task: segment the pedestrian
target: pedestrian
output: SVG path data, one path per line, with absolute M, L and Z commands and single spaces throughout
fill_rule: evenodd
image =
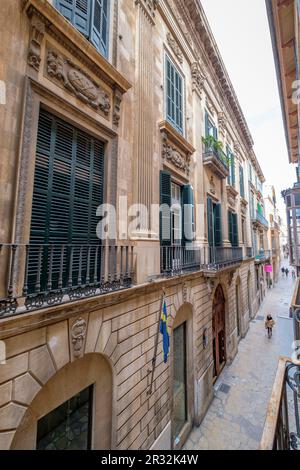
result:
M 272 315 L 269 314 L 266 318 L 265 323 L 265 327 L 267 331 L 268 336 L 269 340 L 272 336 L 272 333 L 274 325 L 275 325 L 275 321 L 273 319 Z
M 296 273 L 294 269 L 292 271 L 292 277 L 294 281 L 296 278 Z
M 282 276 L 283 278 L 285 275 L 285 268 L 283 267 L 281 268 Z
M 287 279 L 289 275 L 289 270 L 290 269 L 286 268 L 285 272 L 286 274 Z

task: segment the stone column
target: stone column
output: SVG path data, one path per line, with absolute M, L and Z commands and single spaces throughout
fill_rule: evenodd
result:
M 158 234 L 151 225 L 151 208 L 153 201 L 153 163 L 155 124 L 154 113 L 154 44 L 153 39 L 155 23 L 155 12 L 158 2 L 154 0 L 136 0 L 136 70 L 135 93 L 135 122 L 134 145 L 134 203 L 143 206 L 147 209 L 147 214 L 141 209 L 139 225 L 132 235 L 132 239 L 136 242 L 136 260 L 137 283 L 146 282 L 150 276 L 158 274 L 160 269 L 159 262 L 159 245 Z

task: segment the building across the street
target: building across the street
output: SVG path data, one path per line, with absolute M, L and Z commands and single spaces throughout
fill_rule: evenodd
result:
M 213 385 L 225 365 L 232 362 L 268 287 L 265 267 L 273 261 L 268 251 L 267 234 L 270 227 L 263 194 L 264 176 L 253 149 L 253 140 L 199 0 L 9 0 L 0 4 L 1 56 L 5 61 L 0 69 L 1 97 L 0 248 L 0 346 L 7 363 L 0 366 L 0 449 L 181 449 L 194 423 L 199 426 L 213 398 Z M 159 324 L 165 301 L 170 341 L 169 355 L 165 364 Z

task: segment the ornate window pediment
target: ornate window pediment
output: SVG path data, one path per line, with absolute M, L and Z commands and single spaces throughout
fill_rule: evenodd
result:
M 195 151 L 194 147 L 167 122 L 163 120 L 159 125 L 162 137 L 162 158 L 164 166 L 167 167 L 180 176 L 188 180 L 190 175 L 191 165 L 191 157 Z

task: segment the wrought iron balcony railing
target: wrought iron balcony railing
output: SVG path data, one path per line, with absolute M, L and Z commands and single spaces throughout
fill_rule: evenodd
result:
M 260 213 L 257 210 L 256 212 L 252 217 L 252 222 L 258 224 L 262 225 L 263 227 L 268 229 L 269 227 L 269 223 L 265 217 Z
M 300 450 L 300 416 L 299 412 L 300 408 L 300 361 L 293 361 L 287 358 L 282 357 L 280 359 L 270 401 L 260 447 L 261 450 Z
M 268 260 L 271 256 L 272 258 L 272 251 L 270 250 L 262 250 L 264 249 L 260 250 L 256 253 L 255 258 L 256 261 L 263 261 Z
M 133 263 L 133 246 L 103 246 L 98 243 L 90 245 L 85 244 L 41 245 L 36 244 L 26 245 L 16 245 L 0 244 L 0 262 L 1 286 L 6 284 L 6 292 L 0 292 L 0 316 L 37 309 L 79 299 L 103 294 L 113 291 L 131 287 L 134 272 Z
M 203 164 L 209 168 L 214 173 L 220 178 L 227 178 L 229 174 L 229 165 L 228 158 L 225 153 L 221 150 L 212 145 L 213 146 L 209 146 L 205 145 L 203 151 Z
M 166 246 L 161 248 L 161 273 L 165 276 L 174 276 L 182 274 L 186 272 L 194 272 L 202 270 L 210 270 L 215 271 L 242 262 L 243 258 L 243 248 L 219 247 L 202 247 L 204 248 L 188 246 Z

